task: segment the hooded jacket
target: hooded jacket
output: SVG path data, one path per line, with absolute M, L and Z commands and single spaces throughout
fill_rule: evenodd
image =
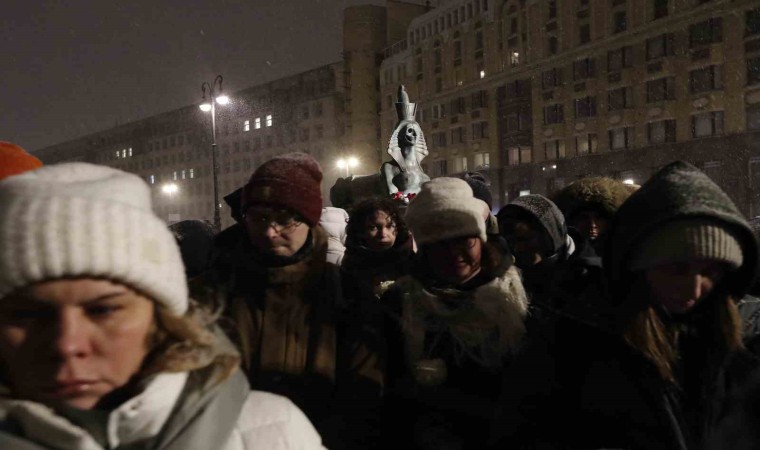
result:
M 741 298 L 751 284 L 757 265 L 757 247 L 748 225 L 731 201 L 706 175 L 687 163 L 675 162 L 658 172 L 620 208 L 611 226 L 604 257 L 604 286 L 594 285 L 583 294 L 584 301 L 578 302 L 534 335 L 505 383 L 515 387 L 502 398 L 500 413 L 494 425 L 497 437 L 493 448 L 533 448 L 539 442 L 549 448 L 701 449 L 723 418 L 730 396 L 760 365 L 756 357 L 745 350 L 727 354 L 710 354 L 709 363 L 693 366 L 707 352 L 697 344 L 710 345 L 699 333 L 682 335 L 677 373 L 679 384 L 673 384 L 662 378 L 653 363 L 623 339 L 620 318 L 631 314 L 628 308 L 643 308 L 649 304 L 644 293 L 639 305 L 624 304 L 623 299 L 631 297 L 634 275 L 628 268 L 633 249 L 647 236 L 667 221 L 691 218 L 710 219 L 732 229 L 738 237 L 744 254 L 744 264 L 721 281 L 733 298 Z M 540 432 L 551 429 L 551 435 Z

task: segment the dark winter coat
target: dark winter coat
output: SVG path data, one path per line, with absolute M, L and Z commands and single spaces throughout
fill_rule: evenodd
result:
M 226 315 L 232 324 L 232 335 L 240 347 L 252 388 L 268 391 L 287 396 L 303 410 L 315 425 L 329 448 L 351 448 L 362 445 L 363 434 L 379 401 L 382 379 L 382 369 L 378 353 L 380 344 L 359 319 L 355 307 L 343 296 L 339 268 L 326 261 L 327 241 L 325 232 L 318 226 L 311 229 L 309 240 L 297 254 L 289 258 L 272 259 L 258 253 L 250 244 L 245 233 L 241 233 L 238 245 L 216 255 L 216 286 L 226 294 Z
M 677 386 L 663 379 L 652 362 L 623 340 L 619 318 L 626 314 L 619 305 L 629 293 L 634 276 L 626 267 L 635 246 L 649 233 L 666 221 L 690 217 L 711 218 L 734 230 L 744 253 L 744 265 L 726 277 L 713 292 L 726 292 L 736 298 L 742 298 L 751 284 L 757 265 L 757 246 L 748 226 L 726 194 L 693 166 L 679 162 L 668 166 L 658 173 L 621 207 L 612 225 L 604 257 L 604 286 L 593 285 L 585 292 L 581 301 L 531 336 L 524 352 L 505 379 L 505 390 L 494 426 L 494 448 L 550 448 L 701 449 L 721 425 L 733 394 L 760 368 L 759 358 L 746 350 L 724 355 L 707 351 L 713 346 L 704 335 L 705 323 L 713 324 L 714 319 L 706 315 L 709 308 L 699 307 L 715 299 L 707 298 L 685 319 L 669 319 L 673 325 L 684 327 L 679 349 L 682 358 L 676 368 Z
M 402 278 L 383 296 L 382 304 L 388 308 L 385 331 L 387 342 L 387 387 L 383 417 L 383 448 L 441 449 L 452 448 L 483 448 L 487 439 L 489 419 L 492 415 L 500 385 L 503 366 L 518 347 L 524 334 L 528 302 L 515 268 L 506 263 L 491 271 L 484 271 L 469 282 L 456 288 L 437 287 L 417 265 L 410 276 Z

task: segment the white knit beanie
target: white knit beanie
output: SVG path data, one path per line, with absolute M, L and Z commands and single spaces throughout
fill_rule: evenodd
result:
M 0 182 L 0 299 L 16 289 L 41 281 L 59 278 L 84 276 L 109 279 L 129 285 L 178 315 L 184 314 L 188 306 L 188 292 L 183 264 L 176 241 L 164 222 L 154 215 L 151 209 L 151 193 L 146 183 L 137 176 L 112 168 L 84 163 L 66 163 L 47 166 L 37 170 L 12 177 Z
M 486 228 L 486 215 L 489 209 L 485 202 L 474 197 L 472 189 L 466 181 L 460 179 L 441 177 L 432 180 L 424 184 L 420 192 L 416 195 L 407 208 L 405 218 L 411 230 L 416 243 L 420 245 L 466 236 L 479 236 L 483 242 L 487 241 Z

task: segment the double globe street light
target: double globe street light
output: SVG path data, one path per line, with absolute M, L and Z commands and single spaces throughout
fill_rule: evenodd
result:
M 342 158 L 337 160 L 336 165 L 339 169 L 345 169 L 346 173 L 346 179 L 350 176 L 351 169 L 358 167 L 359 163 L 357 157 L 347 157 L 346 159 Z
M 218 171 L 219 171 L 216 147 L 216 105 L 227 105 L 230 101 L 229 97 L 223 94 L 223 77 L 219 74 L 212 83 L 206 82 L 202 83 L 202 93 L 203 103 L 199 106 L 202 111 L 211 113 L 212 135 L 212 159 L 213 181 L 214 207 L 214 227 L 217 233 L 221 231 L 221 218 L 220 213 L 221 205 L 219 201 L 218 184 Z

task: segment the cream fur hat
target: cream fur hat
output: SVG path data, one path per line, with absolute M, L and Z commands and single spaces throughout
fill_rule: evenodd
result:
M 479 236 L 483 242 L 487 241 L 486 228 L 486 219 L 489 209 L 485 202 L 474 197 L 472 189 L 466 181 L 460 179 L 441 177 L 432 180 L 424 184 L 421 190 L 410 203 L 407 209 L 405 218 L 412 232 L 415 241 L 420 245 L 466 236 Z
M 151 208 L 151 192 L 146 183 L 137 176 L 112 168 L 84 163 L 66 163 L 47 166 L 34 171 L 8 178 L 0 183 L 0 298 L 19 288 L 41 281 L 65 277 L 89 276 L 119 281 L 145 294 L 177 315 L 184 314 L 188 306 L 188 293 L 183 264 L 176 241 L 164 222 L 154 215 Z

